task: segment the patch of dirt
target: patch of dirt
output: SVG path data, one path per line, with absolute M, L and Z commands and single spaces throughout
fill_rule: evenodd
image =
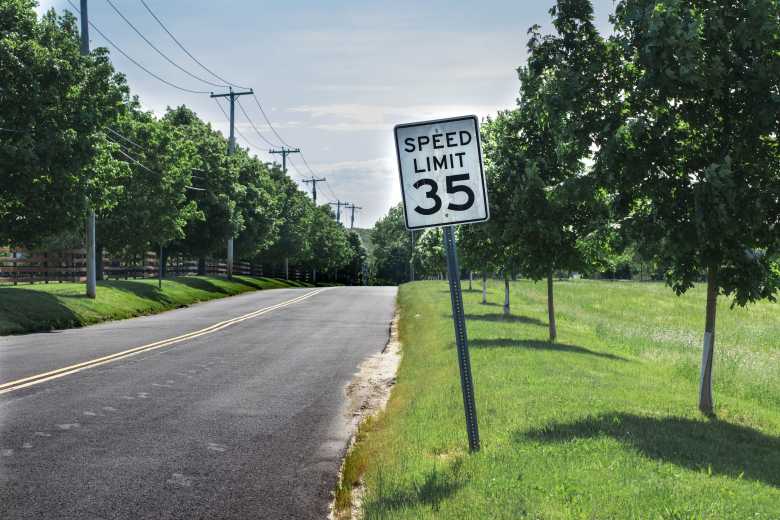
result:
M 401 347 L 398 335 L 398 324 L 399 316 L 397 311 L 390 325 L 390 333 L 388 342 L 381 352 L 365 360 L 358 368 L 357 372 L 345 389 L 348 400 L 348 415 L 347 419 L 350 425 L 350 438 L 345 458 L 350 452 L 354 444 L 357 431 L 362 422 L 384 410 L 396 380 L 396 374 L 401 358 Z M 348 518 L 354 520 L 361 518 L 360 512 L 364 490 L 362 480 L 358 485 L 352 486 L 351 501 L 351 513 Z M 334 496 L 330 506 L 329 520 L 336 520 Z M 343 469 L 339 471 L 338 481 L 341 482 Z M 343 512 L 338 518 L 344 519 Z

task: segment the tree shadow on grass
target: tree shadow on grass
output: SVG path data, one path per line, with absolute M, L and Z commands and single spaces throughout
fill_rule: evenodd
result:
M 100 282 L 99 286 L 107 287 L 132 294 L 138 297 L 156 302 L 165 305 L 170 305 L 173 303 L 171 299 L 158 289 L 157 285 L 139 281 L 134 281 L 113 280 L 109 281 L 104 281 Z
M 628 359 L 617 355 L 595 351 L 580 346 L 537 340 L 521 340 L 509 338 L 497 338 L 495 339 L 473 339 L 469 340 L 469 345 L 475 348 L 522 348 L 534 350 L 542 350 L 589 355 L 613 360 L 624 361 Z
M 570 423 L 553 423 L 539 429 L 515 433 L 515 441 L 533 440 L 550 443 L 561 443 L 581 439 L 609 436 L 637 450 L 645 456 L 671 463 L 696 471 L 702 470 L 739 479 L 746 479 L 763 482 L 774 487 L 780 487 L 780 437 L 768 435 L 751 428 L 714 419 L 706 420 L 695 420 L 676 417 L 647 417 L 624 413 L 611 413 L 583 419 Z
M 250 287 L 257 290 L 263 290 L 267 288 L 267 286 L 263 285 L 263 282 L 268 283 L 272 280 L 265 278 L 260 277 L 254 278 L 243 278 L 235 277 L 231 280 L 233 282 Z
M 176 277 L 173 281 L 180 284 L 185 285 L 191 288 L 204 291 L 209 292 L 227 295 L 234 294 L 216 285 L 207 279 L 193 276 L 186 276 L 184 277 Z
M 0 335 L 47 331 L 57 328 L 65 328 L 76 327 L 82 325 L 82 320 L 58 299 L 58 297 L 44 291 L 10 288 L 0 288 Z
M 491 313 L 489 314 L 466 314 L 465 316 L 467 320 L 513 323 L 520 323 L 548 327 L 547 323 L 537 319 L 524 316 L 514 315 L 505 315 L 501 313 Z
M 438 511 L 440 503 L 455 493 L 464 484 L 456 477 L 457 469 L 454 476 L 451 472 L 440 471 L 435 468 L 428 473 L 422 483 L 415 481 L 409 485 L 389 491 L 380 489 L 377 497 L 364 505 L 367 516 L 371 516 L 369 512 L 374 511 L 378 513 L 420 506 L 428 506 L 434 511 Z

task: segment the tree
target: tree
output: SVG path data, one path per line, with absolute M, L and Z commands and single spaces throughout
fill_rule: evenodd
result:
M 463 266 L 470 271 L 479 271 L 482 279 L 482 304 L 487 304 L 487 282 L 488 274 L 495 271 L 496 267 L 494 261 L 496 256 L 494 236 L 492 232 L 492 222 L 475 225 L 460 225 L 457 230 L 457 239 L 459 258 Z
M 261 161 L 256 157 L 250 157 L 245 149 L 237 148 L 234 155 L 239 172 L 239 182 L 244 188 L 243 194 L 238 201 L 238 209 L 243 216 L 243 227 L 235 242 L 236 258 L 251 260 L 271 246 L 279 237 L 279 229 L 282 222 L 278 185 L 269 174 L 269 166 Z
M 503 311 L 505 315 L 510 315 L 510 294 L 509 279 L 510 273 L 517 272 L 519 253 L 516 236 L 508 231 L 508 225 L 515 210 L 512 198 L 514 191 L 512 185 L 506 183 L 505 173 L 508 168 L 513 168 L 506 160 L 510 155 L 498 153 L 499 149 L 509 151 L 503 147 L 505 135 L 502 130 L 504 121 L 511 113 L 500 113 L 496 120 L 487 119 L 481 127 L 481 137 L 485 151 L 485 172 L 491 210 L 491 220 L 485 223 L 460 227 L 459 234 L 461 247 L 466 265 L 480 265 L 482 270 L 482 303 L 487 304 L 487 273 L 501 271 L 504 281 L 504 300 Z M 518 150 L 512 149 L 513 154 Z
M 212 129 L 210 124 L 205 123 L 191 110 L 183 105 L 174 109 L 169 109 L 162 120 L 181 130 L 185 139 L 194 144 L 196 156 L 200 159 L 193 169 L 194 184 L 203 191 L 188 191 L 188 198 L 196 202 L 199 213 L 203 215 L 202 219 L 188 221 L 185 231 L 186 238 L 176 243 L 173 248 L 199 258 L 198 274 L 205 274 L 205 266 L 206 257 L 223 252 L 228 237 L 235 237 L 243 227 L 243 216 L 238 208 L 237 201 L 244 196 L 245 189 L 239 182 L 238 158 L 226 156 L 227 141 L 221 134 Z
M 774 300 L 780 281 L 780 268 L 777 262 L 780 215 L 780 92 L 777 85 L 780 74 L 780 4 L 775 0 L 737 0 L 729 3 L 698 0 L 625 0 L 618 5 L 615 16 L 616 33 L 611 40 L 619 66 L 614 73 L 621 86 L 599 141 L 598 170 L 601 182 L 613 193 L 624 231 L 635 239 L 641 253 L 667 267 L 666 281 L 680 295 L 705 276 L 708 285 L 699 409 L 708 414 L 713 411 L 711 374 L 714 354 L 716 306 L 718 295 L 733 296 L 733 303 L 741 306 L 760 299 Z
M 350 279 L 350 284 L 357 285 L 364 280 L 364 268 L 366 264 L 368 255 L 357 232 L 351 230 L 347 232 L 347 239 L 349 247 L 349 260 L 345 266 L 348 272 Z
M 378 283 L 400 284 L 409 279 L 410 262 L 412 259 L 412 252 L 414 248 L 410 231 L 406 228 L 402 205 L 398 204 L 390 209 L 387 215 L 376 223 L 371 234 L 371 239 L 374 246 L 374 276 Z M 419 239 L 420 233 L 416 234 L 415 241 Z
M 313 203 L 280 168 L 275 167 L 271 169 L 271 178 L 275 184 L 276 202 L 279 214 L 278 234 L 275 241 L 267 247 L 260 253 L 259 258 L 266 260 L 278 265 L 283 265 L 285 277 L 289 279 L 289 261 L 297 262 L 304 259 L 304 253 L 308 247 L 308 216 L 314 209 Z
M 98 210 L 109 207 L 116 192 L 114 178 L 118 173 L 110 154 L 111 147 L 101 130 L 121 113 L 126 89 L 123 77 L 114 72 L 105 49 L 100 48 L 85 56 L 81 55 L 76 19 L 69 12 L 59 17 L 52 9 L 38 21 L 32 0 L 7 0 L 0 3 L 0 69 L 3 75 L 0 92 L 0 241 L 33 248 L 49 237 L 65 233 L 82 226 L 89 202 Z
M 329 272 L 343 266 L 349 261 L 351 251 L 348 244 L 346 231 L 342 225 L 334 220 L 335 216 L 329 207 L 324 205 L 313 209 L 309 214 L 307 234 L 309 238 L 307 242 L 308 247 L 305 253 L 305 262 L 313 268 L 315 282 L 317 272 Z
M 115 206 L 99 214 L 98 231 L 101 247 L 106 246 L 112 253 L 133 256 L 144 253 L 154 246 L 161 247 L 173 241 L 185 239 L 185 228 L 190 221 L 202 218 L 196 203 L 188 198 L 187 189 L 192 183 L 192 170 L 198 162 L 193 144 L 186 140 L 182 129 L 165 120 L 158 120 L 152 113 L 140 111 L 137 100 L 130 104 L 126 114 L 118 119 L 109 135 L 115 143 L 114 158 L 126 166 L 126 174 L 116 178 L 122 189 Z
M 523 274 L 535 280 L 547 279 L 549 336 L 552 342 L 557 338 L 553 282 L 555 270 L 581 270 L 586 264 L 586 257 L 580 247 L 580 241 L 591 232 L 606 215 L 605 197 L 597 189 L 585 163 L 591 155 L 592 137 L 598 127 L 598 109 L 601 105 L 601 79 L 604 74 L 605 47 L 592 22 L 592 7 L 589 0 L 559 0 L 550 11 L 557 34 L 541 36 L 538 26 L 530 28 L 529 55 L 527 65 L 519 70 L 521 92 L 517 110 L 500 114 L 488 129 L 485 149 L 494 166 L 502 197 L 514 211 L 500 212 L 506 220 L 503 233 L 515 237 L 513 244 L 523 253 L 513 256 Z
M 439 228 L 429 228 L 421 232 L 420 237 L 415 244 L 412 256 L 412 260 L 419 267 L 421 274 L 431 277 L 438 277 L 447 272 L 446 254 L 443 241 L 443 231 Z

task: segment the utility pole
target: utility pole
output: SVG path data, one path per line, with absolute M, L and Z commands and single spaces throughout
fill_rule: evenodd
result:
M 273 149 L 269 150 L 269 154 L 280 154 L 282 157 L 283 172 L 286 174 L 287 173 L 286 160 L 287 155 L 294 153 L 300 153 L 300 148 L 291 148 L 282 146 L 281 148 L 277 149 Z
M 346 207 L 350 205 L 352 203 L 347 202 L 343 202 L 339 200 L 335 201 L 337 202 L 329 202 L 328 204 L 332 205 L 337 207 L 337 212 L 336 219 L 340 224 L 340 210 L 342 206 Z
M 316 186 L 318 182 L 325 182 L 327 178 L 316 178 L 313 176 L 309 179 L 304 179 L 303 182 L 307 184 L 312 183 L 312 192 L 313 200 L 315 207 L 317 204 L 317 191 Z
M 269 153 L 274 154 L 280 154 L 282 157 L 283 174 L 287 175 L 286 159 L 288 154 L 295 153 L 300 153 L 300 148 L 291 148 L 282 146 L 280 149 L 273 149 L 269 150 Z M 289 257 L 285 255 L 284 263 L 285 275 L 285 279 L 289 281 Z M 315 186 L 314 195 L 315 207 L 316 205 L 316 183 Z M 316 279 L 316 273 L 315 276 Z
M 96 298 L 96 245 L 95 212 L 91 201 L 87 200 L 86 235 L 86 296 L 93 299 Z M 90 51 L 89 41 L 88 4 L 87 0 L 81 0 L 80 4 L 81 18 L 81 40 L 80 51 L 82 55 L 88 55 Z
M 211 93 L 210 98 L 216 98 L 225 97 L 229 99 L 230 107 L 230 124 L 228 150 L 228 155 L 232 155 L 235 150 L 235 100 L 240 96 L 253 94 L 253 90 L 241 92 L 234 92 L 231 86 L 229 89 L 229 93 L 217 94 Z M 228 239 L 227 246 L 227 275 L 228 279 L 232 279 L 233 267 L 233 255 L 234 249 L 233 244 L 234 240 L 232 236 Z
M 356 207 L 353 203 L 346 209 L 351 209 L 350 228 L 350 229 L 354 229 L 354 224 L 355 210 L 359 210 L 364 208 L 357 206 Z

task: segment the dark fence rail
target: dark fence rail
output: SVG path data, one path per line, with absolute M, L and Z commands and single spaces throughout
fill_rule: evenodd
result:
M 43 283 L 86 282 L 86 255 L 84 249 L 73 249 L 56 251 L 32 252 L 0 248 L 0 285 L 7 284 L 11 285 Z M 157 278 L 160 272 L 159 255 L 154 252 L 148 252 L 133 259 L 120 260 L 104 255 L 102 259 L 102 279 L 128 279 Z M 233 273 L 237 275 L 277 278 L 286 278 L 282 265 L 264 264 L 238 261 L 233 263 Z M 176 255 L 166 257 L 163 272 L 164 278 L 198 275 L 198 260 Z M 225 276 L 227 272 L 227 262 L 219 259 L 206 259 L 205 274 L 213 276 Z M 309 282 L 312 278 L 312 273 L 297 266 L 290 266 L 288 279 L 300 282 Z

